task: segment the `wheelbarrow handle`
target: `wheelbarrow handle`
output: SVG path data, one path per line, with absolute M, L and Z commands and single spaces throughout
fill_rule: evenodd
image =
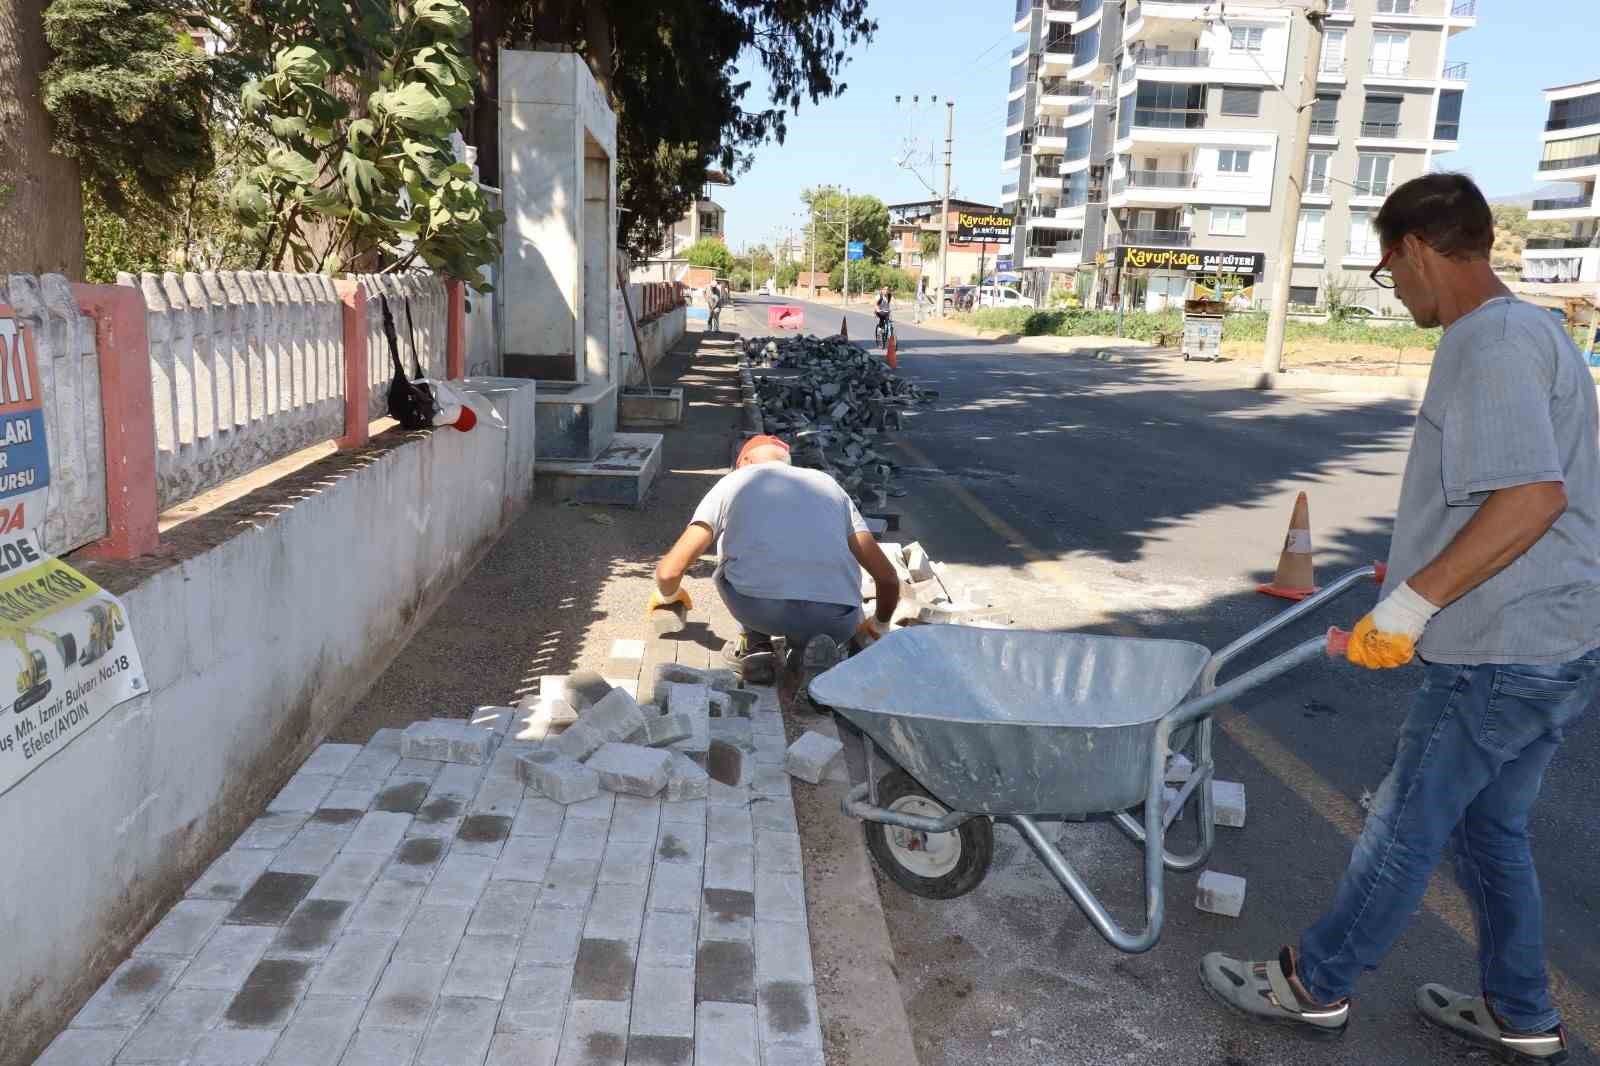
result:
M 1329 658 L 1338 659 L 1346 658 L 1352 633 L 1335 626 L 1328 629 L 1326 636 L 1326 653 Z
M 1242 653 L 1298 620 L 1330 603 L 1347 592 L 1364 579 L 1371 577 L 1381 583 L 1387 568 L 1375 563 L 1346 573 L 1318 592 L 1270 618 L 1212 655 L 1201 675 L 1201 694 L 1208 693 L 1216 687 L 1218 675 L 1226 664 Z

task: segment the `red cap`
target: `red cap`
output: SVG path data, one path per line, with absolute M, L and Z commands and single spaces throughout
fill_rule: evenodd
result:
M 749 454 L 757 448 L 768 445 L 780 448 L 787 454 L 790 450 L 790 446 L 777 437 L 769 435 L 759 435 L 749 439 L 742 447 L 738 454 L 735 465 L 737 469 L 747 464 Z

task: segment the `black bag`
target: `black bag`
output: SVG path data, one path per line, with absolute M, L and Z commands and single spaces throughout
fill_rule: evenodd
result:
M 438 407 L 431 389 L 426 385 L 408 379 L 399 355 L 395 324 L 386 296 L 380 293 L 385 334 L 394 371 L 387 398 L 388 413 L 405 429 L 414 430 L 432 427 Z M 410 314 L 409 299 L 404 303 L 417 378 L 423 377 Z

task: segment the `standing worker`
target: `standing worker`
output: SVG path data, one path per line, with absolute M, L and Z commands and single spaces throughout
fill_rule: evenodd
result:
M 1378 966 L 1417 909 L 1447 842 L 1454 846 L 1457 877 L 1477 913 L 1481 996 L 1426 983 L 1416 992 L 1416 1007 L 1427 1023 L 1521 1061 L 1558 1062 L 1567 1057 L 1567 1038 L 1549 993 L 1544 957 L 1541 898 L 1527 828 L 1546 767 L 1570 728 L 1600 693 L 1600 448 L 1595 385 L 1580 355 L 1548 312 L 1514 298 L 1490 268 L 1494 221 L 1481 191 L 1462 174 L 1430 174 L 1405 183 L 1390 195 L 1375 220 L 1384 256 L 1371 276 L 1379 286 L 1393 289 L 1421 327 L 1446 327 L 1429 376 L 1404 474 L 1383 597 L 1352 633 L 1347 658 L 1369 669 L 1396 668 L 1420 656 L 1424 677 L 1399 735 L 1394 764 L 1378 790 L 1345 872 L 1323 917 L 1267 962 L 1243 962 L 1215 952 L 1202 960 L 1202 982 L 1217 998 L 1257 1020 L 1284 1023 L 1323 1037 L 1344 1031 L 1357 978 Z
M 720 328 L 720 315 L 724 301 L 723 293 L 720 282 L 714 282 L 707 294 L 709 312 L 707 327 L 707 332 L 718 332 Z

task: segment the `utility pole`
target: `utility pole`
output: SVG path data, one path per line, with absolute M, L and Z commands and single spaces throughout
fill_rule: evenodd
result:
M 1310 0 L 1305 15 L 1306 27 L 1304 61 L 1299 90 L 1302 98 L 1296 113 L 1295 133 L 1288 159 L 1288 181 L 1277 258 L 1273 266 L 1273 289 L 1262 366 L 1263 373 L 1277 373 L 1281 366 L 1286 329 L 1295 244 L 1305 181 L 1309 143 L 1315 104 L 1324 25 L 1328 12 L 1328 0 Z
M 953 136 L 953 118 L 954 100 L 946 100 L 947 120 L 944 184 L 940 238 L 940 287 L 936 297 L 939 318 L 944 316 L 944 303 L 943 292 L 948 283 L 949 218 Z
M 811 238 L 810 300 L 815 301 L 817 297 L 816 274 L 816 213 L 813 207 L 810 220 Z
M 845 256 L 843 278 L 843 301 L 842 306 L 847 306 L 850 289 L 850 247 L 849 234 L 850 194 L 849 187 L 844 188 L 844 214 L 843 227 L 844 249 Z

